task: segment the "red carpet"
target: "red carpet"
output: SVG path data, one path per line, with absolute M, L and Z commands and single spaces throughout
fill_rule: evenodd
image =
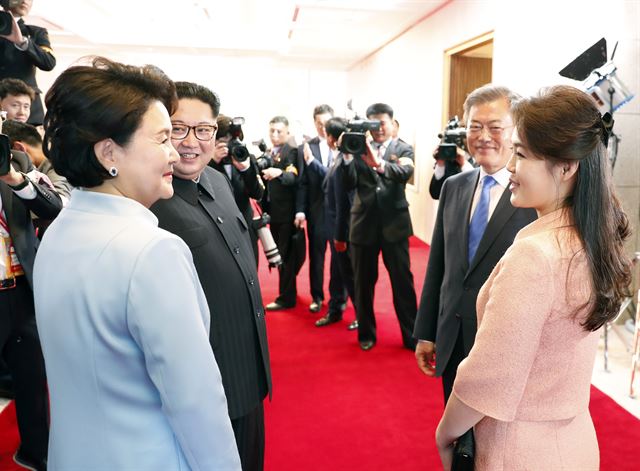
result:
M 346 326 L 355 316 L 350 305 L 345 314 L 345 322 L 317 329 L 312 322 L 320 316 L 310 314 L 307 309 L 309 301 L 306 265 L 298 277 L 299 306 L 295 309 L 267 315 L 274 385 L 273 402 L 266 404 L 267 435 L 266 471 L 315 470 L 385 470 L 406 471 L 440 468 L 433 438 L 443 405 L 440 380 L 426 378 L 417 369 L 412 352 L 402 348 L 399 329 L 392 306 L 390 284 L 385 270 L 381 265 L 375 305 L 378 324 L 378 344 L 372 351 L 364 352 L 359 349 L 355 332 L 347 332 Z M 599 391 L 592 387 L 591 411 L 599 438 L 602 470 L 633 470 L 640 468 L 640 462 L 633 458 L 640 444 L 640 422 Z M 0 416 L 0 471 L 18 470 L 10 459 L 18 443 L 14 411 L 11 405 Z M 418 294 L 423 281 L 429 247 L 414 238 L 411 243 L 412 265 Z M 264 258 L 259 268 L 265 303 L 276 298 L 277 272 L 268 272 Z

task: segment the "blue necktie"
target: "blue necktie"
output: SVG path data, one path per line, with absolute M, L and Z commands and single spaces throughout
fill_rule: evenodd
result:
M 468 260 L 470 264 L 477 250 L 488 222 L 489 216 L 490 192 L 491 188 L 498 182 L 491 176 L 488 175 L 484 177 L 479 201 L 476 207 L 469 226 L 468 245 Z

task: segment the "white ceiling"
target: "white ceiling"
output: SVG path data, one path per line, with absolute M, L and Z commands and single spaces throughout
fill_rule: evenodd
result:
M 214 54 L 262 56 L 288 63 L 301 63 L 341 69 L 349 68 L 452 0 L 177 0 L 36 0 L 27 22 L 47 27 L 56 53 L 77 56 L 89 54 L 104 54 L 116 48 L 142 51 L 175 53 L 180 51 L 206 55 Z

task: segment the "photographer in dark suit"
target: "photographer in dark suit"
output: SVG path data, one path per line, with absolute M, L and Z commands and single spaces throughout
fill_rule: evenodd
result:
M 254 255 L 249 236 L 247 223 L 236 205 L 229 180 L 219 172 L 207 166 L 213 157 L 215 149 L 216 121 L 220 105 L 217 95 L 203 86 L 187 82 L 177 82 L 178 107 L 171 116 L 172 127 L 171 140 L 180 157 L 173 167 L 173 182 L 174 194 L 172 198 L 158 201 L 150 209 L 158 218 L 160 227 L 180 236 L 190 248 L 195 266 L 209 306 L 211 317 L 210 340 L 220 371 L 243 470 L 263 470 L 265 438 L 263 400 L 271 389 L 271 378 L 265 319 Z
M 333 115 L 333 109 L 328 105 L 324 104 L 315 107 L 313 111 L 313 117 L 318 136 L 306 142 L 311 155 L 304 153 L 305 143 L 298 148 L 299 160 L 304 160 L 304 170 L 301 177 L 304 183 L 299 186 L 303 192 L 304 214 L 296 214 L 296 218 L 301 215 L 307 220 L 307 227 L 309 262 L 309 277 L 312 302 L 309 307 L 310 312 L 319 312 L 324 300 L 324 263 L 328 240 L 325 228 L 325 194 L 323 190 L 323 184 L 328 171 L 333 162 L 335 153 L 329 146 L 324 125 Z
M 214 155 L 209 165 L 227 177 L 231 184 L 235 201 L 248 226 L 257 266 L 259 254 L 257 242 L 258 238 L 252 223 L 253 217 L 253 209 L 251 203 L 251 198 L 260 201 L 263 196 L 265 187 L 259 175 L 255 157 L 250 155 L 243 161 L 239 161 L 229 154 L 229 143 L 233 140 L 236 127 L 229 116 L 220 115 L 217 119 L 218 131 L 216 137 L 216 143 Z M 245 138 L 241 129 L 238 125 L 239 141 L 233 142 L 240 142 Z
M 41 218 L 54 219 L 62 208 L 62 201 L 56 192 L 40 181 L 40 177 L 33 167 L 26 154 L 13 150 L 8 156 L 3 145 L 0 149 L 0 312 L 0 353 L 12 376 L 18 426 L 22 444 L 13 458 L 19 465 L 40 471 L 46 470 L 49 429 L 48 422 L 48 401 L 44 362 L 36 326 L 32 284 L 33 267 L 38 241 L 31 221 L 31 211 Z
M 456 147 L 456 156 L 454 161 L 448 162 L 438 158 L 438 153 L 439 149 L 434 150 L 433 156 L 436 161 L 433 174 L 429 186 L 429 192 L 434 201 L 439 199 L 442 187 L 446 179 L 452 176 L 462 172 L 474 169 L 473 158 L 467 155 L 460 147 Z
M 275 301 L 268 304 L 265 308 L 270 311 L 291 308 L 296 305 L 297 297 L 296 281 L 297 267 L 296 260 L 297 256 L 295 235 L 297 230 L 304 226 L 304 219 L 295 219 L 296 200 L 298 187 L 298 178 L 300 173 L 297 146 L 289 144 L 289 122 L 285 116 L 276 116 L 269 122 L 269 133 L 272 144 L 271 156 L 273 160 L 273 166 L 262 171 L 262 175 L 267 184 L 267 191 L 262 203 L 263 210 L 271 215 L 270 229 L 282 258 L 282 264 L 279 268 L 279 294 Z
M 36 81 L 36 68 L 46 71 L 50 71 L 56 66 L 56 60 L 53 54 L 47 30 L 41 27 L 25 24 L 23 18 L 29 14 L 32 4 L 32 0 L 2 0 L 2 3 L 12 16 L 13 21 L 10 34 L 0 36 L 0 79 L 7 78 L 14 78 L 21 79 L 35 90 L 36 96 L 32 103 L 29 123 L 38 126 L 42 124 L 44 116 L 42 101 L 40 96 L 41 92 Z
M 419 341 L 415 352 L 419 368 L 428 376 L 442 376 L 445 402 L 450 396 L 458 366 L 471 350 L 477 329 L 476 300 L 479 291 L 502 256 L 511 245 L 517 232 L 537 217 L 533 209 L 515 209 L 510 202 L 509 180 L 510 174 L 505 167 L 511 155 L 511 137 L 513 122 L 510 113 L 511 102 L 520 98 L 507 88 L 488 84 L 470 93 L 464 103 L 465 117 L 467 124 L 467 147 L 481 168 L 448 177 L 443 186 L 431 244 L 429 259 L 414 334 Z
M 354 273 L 356 308 L 358 323 L 358 339 L 362 350 L 370 350 L 376 344 L 376 327 L 373 306 L 374 290 L 378 275 L 378 256 L 381 251 L 391 280 L 394 307 L 399 321 L 404 347 L 412 349 L 416 346 L 412 336 L 417 308 L 413 277 L 410 267 L 408 239 L 413 233 L 404 187 L 414 171 L 414 153 L 411 146 L 399 140 L 392 140 L 393 122 L 393 109 L 387 104 L 377 103 L 370 106 L 366 113 L 367 119 L 380 121 L 379 130 L 371 132 L 373 143 L 367 143 L 364 155 L 352 157 L 345 156 L 343 167 L 346 188 L 357 190 L 351 212 L 350 242 Z

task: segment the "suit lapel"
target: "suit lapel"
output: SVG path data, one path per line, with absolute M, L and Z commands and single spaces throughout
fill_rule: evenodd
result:
M 493 242 L 506 223 L 516 210 L 510 203 L 511 192 L 507 187 L 504 191 L 487 225 L 482 238 L 480 241 L 478 248 L 469 268 L 468 273 L 473 270 L 491 246 Z
M 455 212 L 464 216 L 462 227 L 463 236 L 459 239 L 462 243 L 458 253 L 463 254 L 464 263 L 465 270 L 468 266 L 468 236 L 470 215 L 473 199 L 480 173 L 480 169 L 475 169 L 475 170 L 468 172 L 467 178 L 460 190 L 458 200 L 458 211 Z
M 14 196 L 13 198 L 12 190 L 5 184 L 1 184 L 0 187 L 0 196 L 2 199 L 2 210 L 7 221 L 10 229 L 13 227 L 17 227 L 17 225 L 12 223 L 11 217 L 14 213 L 12 210 Z

